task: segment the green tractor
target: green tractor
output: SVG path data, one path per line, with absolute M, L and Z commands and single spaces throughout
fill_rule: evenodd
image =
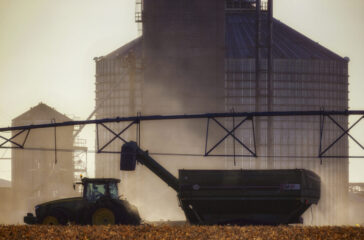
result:
M 82 182 L 78 183 L 83 185 L 83 197 L 66 198 L 43 203 L 35 206 L 35 217 L 32 213 L 28 213 L 24 218 L 24 222 L 28 224 L 66 225 L 67 224 L 80 224 L 84 225 L 88 224 L 97 225 L 118 224 L 139 225 L 141 220 L 137 208 L 129 203 L 128 201 L 119 198 L 118 189 L 117 185 L 120 181 L 119 179 L 107 178 L 82 178 Z

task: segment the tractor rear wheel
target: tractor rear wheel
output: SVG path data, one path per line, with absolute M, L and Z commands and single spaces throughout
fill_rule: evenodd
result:
M 108 208 L 102 207 L 95 210 L 92 215 L 92 225 L 113 225 L 116 223 L 115 216 L 114 212 Z

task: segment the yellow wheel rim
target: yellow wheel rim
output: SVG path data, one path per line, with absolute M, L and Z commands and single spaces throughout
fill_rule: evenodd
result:
M 57 218 L 53 216 L 46 216 L 43 220 L 43 222 L 42 223 L 46 225 L 59 225 L 59 222 Z
M 115 224 L 115 217 L 112 211 L 106 208 L 100 208 L 95 211 L 92 216 L 92 224 L 95 225 L 110 225 Z

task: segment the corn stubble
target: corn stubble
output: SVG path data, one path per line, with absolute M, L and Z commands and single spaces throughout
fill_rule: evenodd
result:
M 147 225 L 137 226 L 124 226 L 120 225 L 112 226 L 40 226 L 12 225 L 6 226 L 1 224 L 0 229 L 0 239 L 4 239 L 8 240 L 15 239 L 78 239 L 82 240 L 105 239 L 201 239 L 238 239 L 261 240 L 265 239 L 274 240 L 286 240 L 300 239 L 304 240 L 315 239 L 331 239 L 335 240 L 356 239 L 364 239 L 364 227 L 320 227 L 286 226 L 248 226 L 244 227 L 230 226 L 154 226 Z

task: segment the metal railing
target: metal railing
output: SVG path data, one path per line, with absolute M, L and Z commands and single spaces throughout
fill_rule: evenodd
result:
M 235 11 L 250 10 L 255 10 L 257 0 L 226 0 L 225 3 L 225 10 Z M 268 0 L 260 0 L 260 6 L 262 11 L 267 11 L 268 9 Z

